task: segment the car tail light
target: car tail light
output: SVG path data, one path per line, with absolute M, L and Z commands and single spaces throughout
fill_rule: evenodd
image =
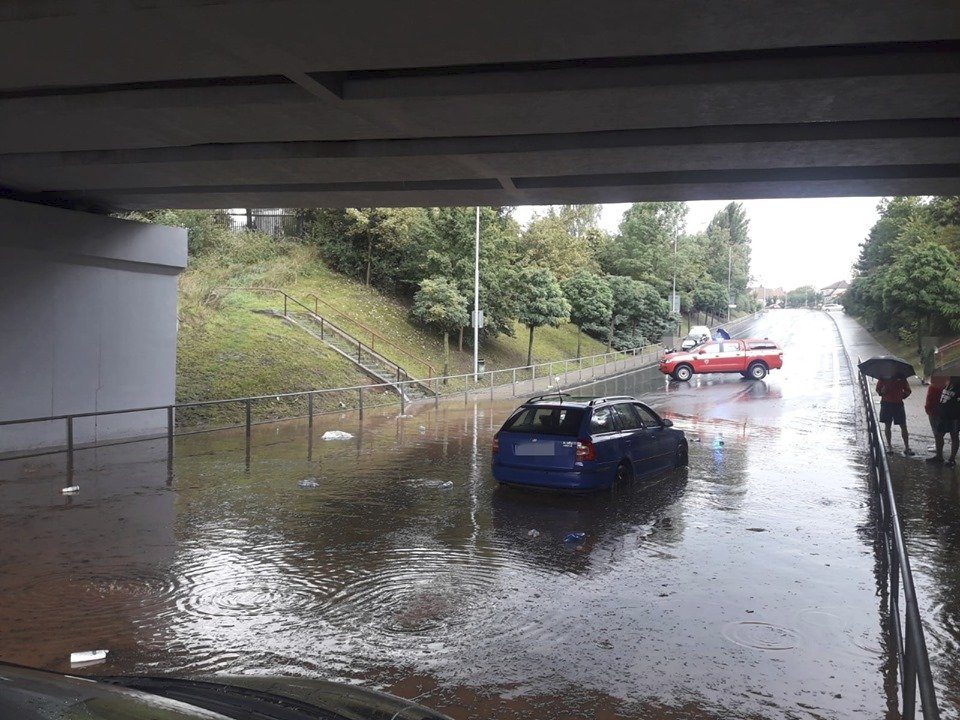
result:
M 577 441 L 576 448 L 576 461 L 591 461 L 596 460 L 596 450 L 594 444 L 588 439 L 582 439 Z
M 493 436 L 491 449 L 491 453 L 495 455 L 499 453 L 499 438 L 498 433 Z

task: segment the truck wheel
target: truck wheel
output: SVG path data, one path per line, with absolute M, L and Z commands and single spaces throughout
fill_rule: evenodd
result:
M 687 365 L 679 365 L 674 371 L 673 376 L 676 380 L 681 381 L 688 381 L 691 377 L 693 373 L 691 368 Z
M 761 362 L 755 362 L 750 366 L 748 371 L 751 378 L 755 380 L 763 380 L 766 376 L 768 371 L 766 365 Z

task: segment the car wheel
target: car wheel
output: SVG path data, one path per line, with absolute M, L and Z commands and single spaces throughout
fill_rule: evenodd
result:
M 679 381 L 687 381 L 691 378 L 692 374 L 692 370 L 689 366 L 685 365 L 679 365 L 675 370 L 673 374 L 674 378 Z
M 751 365 L 749 369 L 749 376 L 755 380 L 763 380 L 767 374 L 767 367 L 762 363 L 757 362 Z
M 688 465 L 688 442 L 684 439 L 678 444 L 675 457 L 675 467 L 678 468 L 684 467 Z

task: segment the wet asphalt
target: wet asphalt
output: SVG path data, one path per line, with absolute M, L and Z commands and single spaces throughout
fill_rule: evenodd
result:
M 669 382 L 654 368 L 607 381 L 587 391 L 638 395 L 688 433 L 690 468 L 611 492 L 576 497 L 498 488 L 489 471 L 489 441 L 518 401 L 508 399 L 414 407 L 408 417 L 368 412 L 362 423 L 352 414 L 319 418 L 309 445 L 303 421 L 255 427 L 250 469 L 245 470 L 243 433 L 225 432 L 179 439 L 172 469 L 159 442 L 85 451 L 77 457 L 79 495 L 62 497 L 63 461 L 59 456 L 0 462 L 0 659 L 66 671 L 71 651 L 108 647 L 108 661 L 89 670 L 106 673 L 242 673 L 309 675 L 363 683 L 412 698 L 457 718 L 864 718 L 895 717 L 896 697 L 884 630 L 885 604 L 875 548 L 874 519 L 851 369 L 835 321 L 822 312 L 774 311 L 756 320 L 749 334 L 776 339 L 785 347 L 786 366 L 759 383 L 731 375 L 695 376 L 690 383 Z M 958 481 L 902 457 L 895 470 L 945 718 L 958 717 Z M 350 440 L 320 441 L 329 428 L 349 431 Z M 587 533 L 582 545 L 562 542 L 571 530 Z

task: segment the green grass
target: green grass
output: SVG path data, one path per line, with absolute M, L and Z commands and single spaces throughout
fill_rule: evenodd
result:
M 369 384 L 373 382 L 353 365 L 303 331 L 258 311 L 283 308 L 283 297 L 275 292 L 223 289 L 230 287 L 280 288 L 313 310 L 315 293 L 318 312 L 418 377 L 440 374 L 443 366 L 443 336 L 409 322 L 409 307 L 400 300 L 331 271 L 318 258 L 311 247 L 240 232 L 216 252 L 193 258 L 180 280 L 180 328 L 178 342 L 178 403 Z M 528 330 L 518 325 L 514 336 L 481 341 L 480 352 L 489 371 L 526 365 Z M 534 334 L 533 363 L 576 357 L 577 328 L 566 324 L 562 328 L 539 327 Z M 243 419 L 242 404 L 180 410 L 177 419 L 182 425 L 239 423 Z M 306 413 L 306 400 L 281 400 L 256 403 L 257 420 Z M 452 336 L 450 374 L 472 372 L 472 350 L 465 337 L 464 352 L 457 351 L 457 336 Z M 316 410 L 337 408 L 340 402 L 355 408 L 356 397 L 342 398 L 317 395 Z M 585 356 L 605 353 L 605 344 L 583 335 L 581 353 Z M 446 392 L 463 388 L 462 381 L 445 385 Z M 509 382 L 504 375 L 495 382 Z

